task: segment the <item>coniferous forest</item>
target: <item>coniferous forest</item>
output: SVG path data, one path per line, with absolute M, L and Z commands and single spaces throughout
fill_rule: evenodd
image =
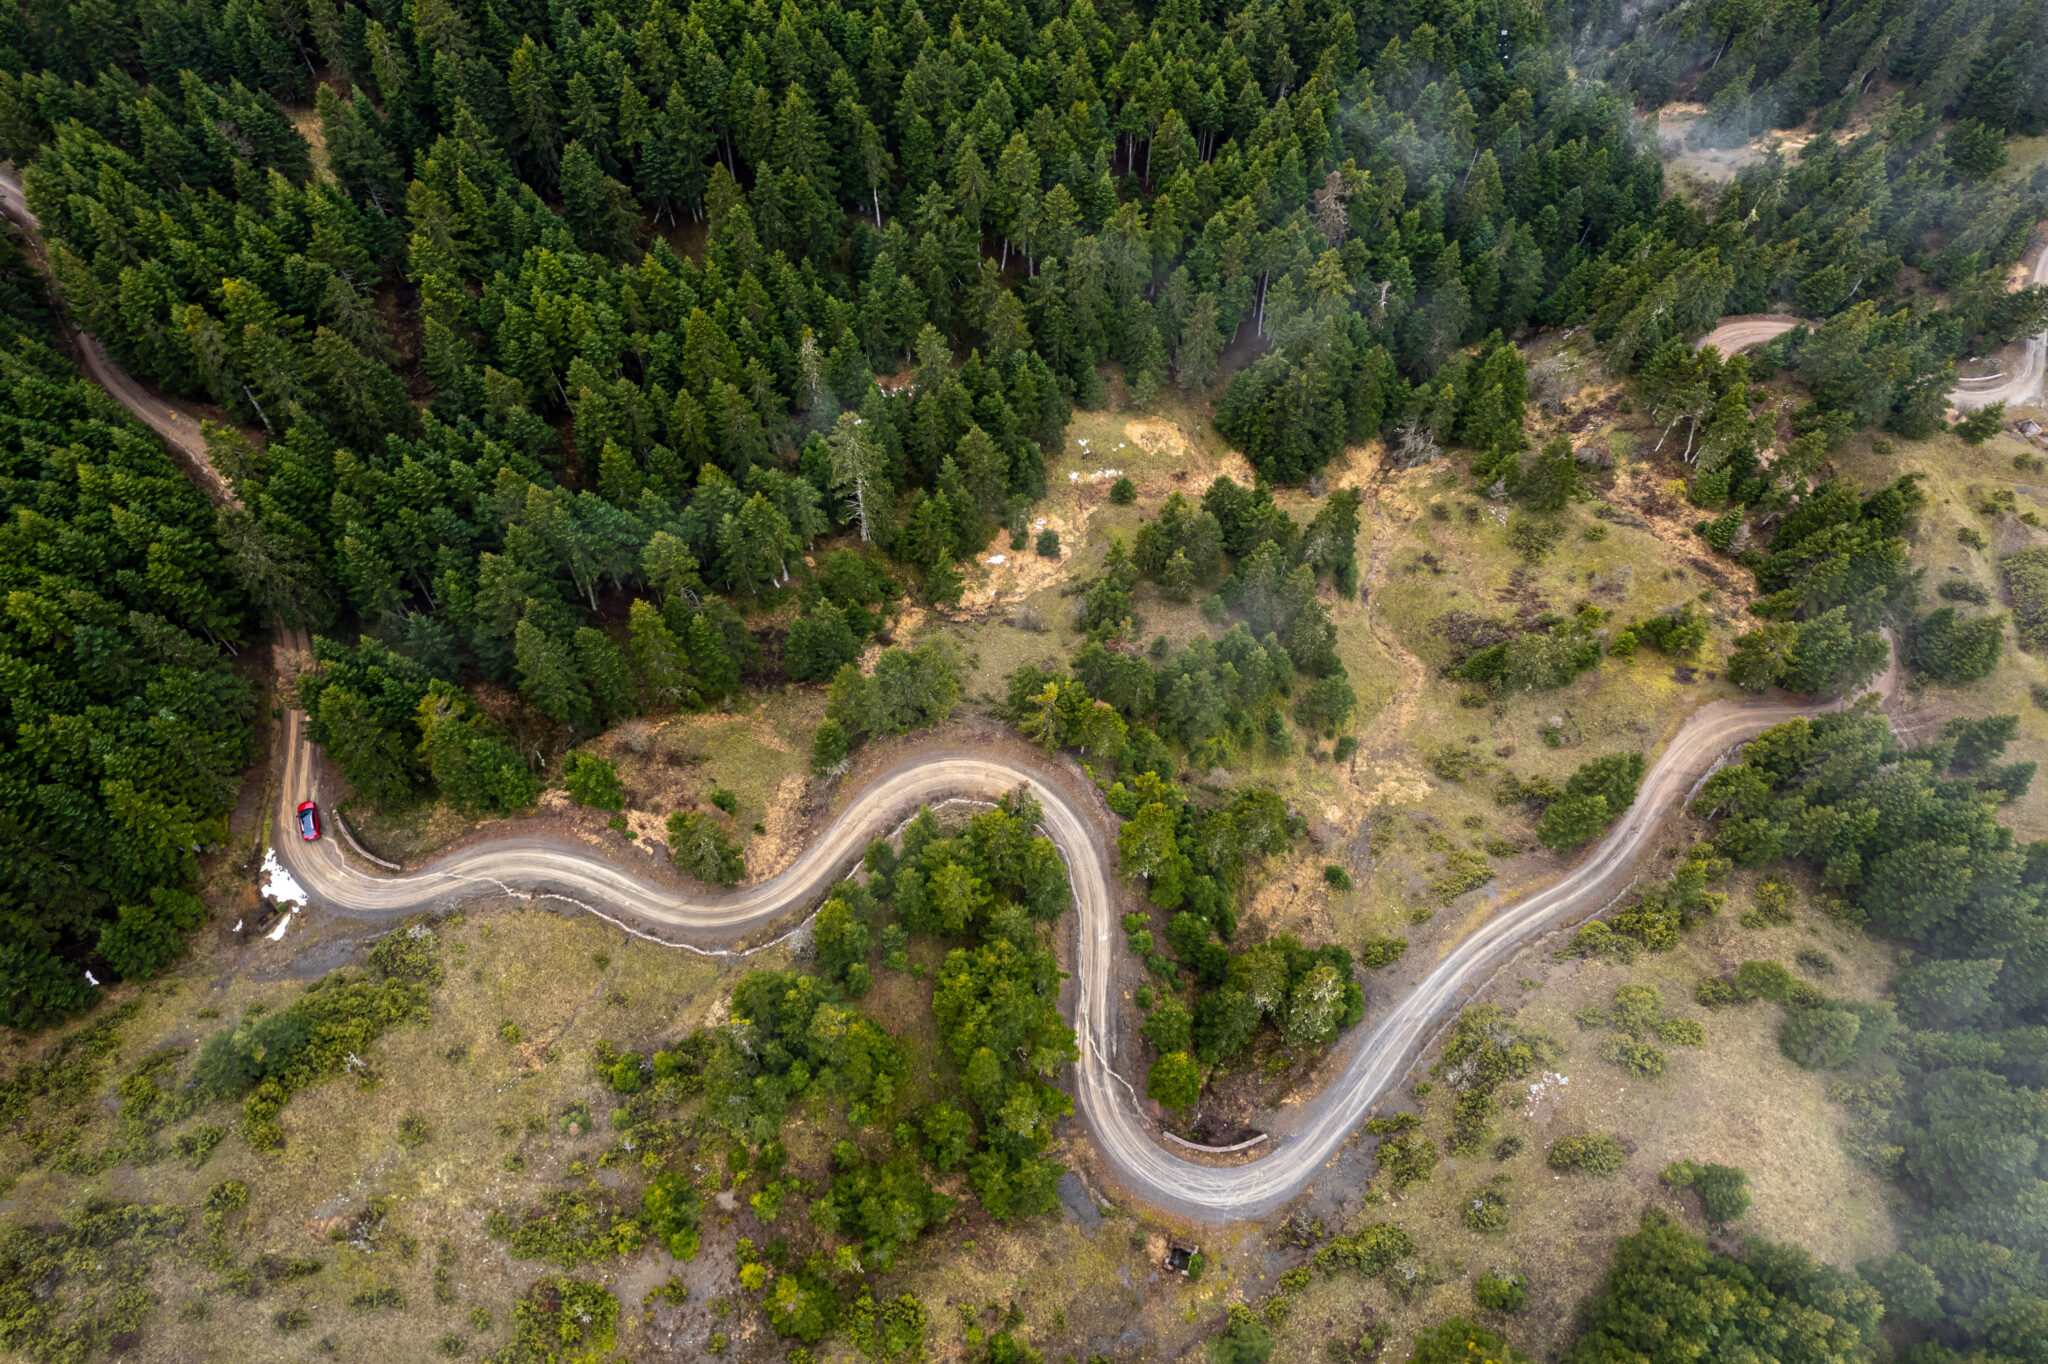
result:
M 1320 477 L 1344 449 L 1380 439 L 1403 462 L 1463 451 L 1476 491 L 1552 512 L 1581 495 L 1571 450 L 1530 446 L 1531 337 L 1584 330 L 1692 468 L 1695 501 L 1731 509 L 1702 532 L 1756 574 L 1729 680 L 1814 694 L 1858 687 L 1883 665 L 1882 624 L 1910 627 L 1911 665 L 1942 682 L 1985 676 L 2002 630 L 1919 604 L 1902 534 L 1923 498 L 1910 476 L 1862 496 L 1827 465 L 1859 430 L 1918 440 L 1945 429 L 1958 364 L 2048 327 L 2048 287 L 2008 287 L 2043 214 L 2048 169 L 2009 175 L 2010 145 L 2048 129 L 2048 5 L 2041 0 L 1553 0 L 978 0 L 406 0 L 0 0 L 0 143 L 47 245 L 47 278 L 20 234 L 0 246 L 0 1022 L 32 1030 L 91 1008 L 101 979 L 146 979 L 186 950 L 202 852 L 223 843 L 265 698 L 240 660 L 272 627 L 310 632 L 320 669 L 298 687 L 313 738 L 359 793 L 502 815 L 534 804 L 541 756 L 475 699 L 479 683 L 513 694 L 562 749 L 641 712 L 713 708 L 764 684 L 831 684 L 815 765 L 830 772 L 863 740 L 933 724 L 960 694 L 955 666 L 936 649 L 892 649 L 864 676 L 857 663 L 900 598 L 945 607 L 994 536 L 1020 551 L 1075 412 L 1195 399 L 1259 479 L 1173 498 L 1079 590 L 1085 643 L 1067 671 L 1017 670 L 996 713 L 1045 745 L 1089 754 L 1191 985 L 1161 1006 L 1154 1096 L 1192 1107 L 1195 1065 L 1242 1053 L 1259 1030 L 1326 1043 L 1362 1016 L 1344 946 L 1228 948 L 1245 864 L 1301 834 L 1270 789 L 1208 809 L 1167 778 L 1319 738 L 1339 742 L 1357 700 L 1319 590 L 1356 599 L 1360 495 Z M 1923 953 L 1896 1016 L 1796 1001 L 1801 1064 L 1840 1068 L 1888 1046 L 1900 1073 L 1867 1124 L 1912 1204 L 1913 1234 L 1860 1281 L 1775 1250 L 1741 1266 L 1652 1222 L 1633 1240 L 1574 1360 L 1680 1359 L 1628 1303 L 1722 1288 L 1798 1303 L 1802 1324 L 1743 1350 L 1760 1359 L 1863 1360 L 1879 1314 L 1909 1321 L 1917 1364 L 2048 1359 L 2048 1116 L 2042 1074 L 2045 845 L 2018 843 L 1994 812 L 2031 780 L 1974 729 L 1908 748 L 1864 711 L 1769 735 L 1705 790 L 1719 856 L 1743 867 L 1801 858 L 1874 930 Z M 962 909 L 924 886 L 994 875 L 993 839 L 1029 840 L 1009 808 L 957 842 L 929 827 L 838 892 L 836 985 L 865 980 L 869 910 L 970 939 L 946 964 L 947 1033 L 985 1119 L 1012 1103 L 1015 1130 L 969 1159 L 964 1116 L 922 1130 L 999 1218 L 1054 1206 L 1049 1144 L 1073 1039 L 1045 1006 L 1000 1060 L 970 1016 L 986 993 L 1057 989 L 1036 930 L 1066 899 L 1016 876 Z M 218 505 L 69 359 L 63 315 L 137 379 L 209 414 L 209 458 L 233 493 Z M 1603 656 L 1587 622 L 1558 617 L 1539 635 L 1476 644 L 1453 661 L 1476 694 L 1565 684 Z M 1673 194 L 1650 113 L 1684 98 L 1716 147 L 1801 124 L 1811 136 L 1705 194 Z M 1138 656 L 1130 599 L 1141 579 L 1220 624 L 1219 639 Z M 1784 312 L 1805 323 L 1747 358 L 1692 350 L 1722 316 Z M 752 1094 L 760 1138 L 790 1102 L 726 1041 L 708 1087 Z M 947 1211 L 938 1200 L 892 1236 L 848 1193 L 832 1215 L 884 1262 Z M 755 1012 L 800 1037 L 824 996 L 764 976 Z M 1632 625 L 1604 648 L 1665 647 L 1691 614 Z M 702 880 L 738 880 L 738 852 L 705 833 Z M 1761 384 L 1782 374 L 1803 394 L 1780 419 Z M 1303 487 L 1322 501 L 1297 522 L 1272 497 Z M 1748 515 L 1773 520 L 1768 546 L 1747 550 Z M 1163 981 L 1179 968 L 1129 923 Z M 880 1091 L 904 1067 L 881 1042 Z

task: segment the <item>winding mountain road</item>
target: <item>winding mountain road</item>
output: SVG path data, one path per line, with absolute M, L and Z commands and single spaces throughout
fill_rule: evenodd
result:
M 1687 720 L 1645 776 L 1636 802 L 1601 841 L 1555 884 L 1508 905 L 1448 951 L 1419 984 L 1371 1026 L 1346 1041 L 1344 1069 L 1253 1162 L 1225 1169 L 1192 1162 L 1163 1148 L 1131 1085 L 1115 1068 L 1118 1042 L 1110 967 L 1121 942 L 1106 818 L 1092 789 L 1020 758 L 934 741 L 869 781 L 791 867 L 762 883 L 730 891 L 683 892 L 657 885 L 574 843 L 517 835 L 486 840 L 407 872 L 386 875 L 353 860 L 333 837 L 306 844 L 291 836 L 297 803 L 321 797 L 320 760 L 300 711 L 287 712 L 274 825 L 279 859 L 317 905 L 351 916 L 387 919 L 492 894 L 554 895 L 610 919 L 660 926 L 706 950 L 722 951 L 754 931 L 799 920 L 859 857 L 870 839 L 893 830 L 920 805 L 1026 789 L 1044 808 L 1043 827 L 1067 859 L 1079 942 L 1073 1017 L 1082 1053 L 1074 1083 L 1080 1112 L 1106 1161 L 1131 1195 L 1179 1217 L 1213 1223 L 1263 1217 L 1306 1188 L 1460 1007 L 1529 945 L 1591 918 L 1627 891 L 1661 824 L 1733 747 L 1773 724 L 1833 707 L 1760 700 L 1710 704 Z M 189 461 L 217 497 L 232 491 L 210 467 L 197 422 L 159 400 L 119 370 L 92 339 L 76 332 L 87 372 Z M 0 174 L 0 209 L 35 235 L 35 225 L 14 179 Z M 278 650 L 305 655 L 305 636 L 279 631 Z M 1890 695 L 1896 662 L 1879 686 Z
M 2048 372 L 2048 332 L 2028 337 L 2020 342 L 2018 360 L 2005 374 L 1960 380 L 1950 393 L 1950 401 L 1960 412 L 1978 409 L 1997 403 L 2023 407 L 2041 399 L 2044 372 Z M 1788 314 L 1729 315 L 1693 344 L 1696 351 L 1712 344 L 1725 356 L 1769 341 L 1809 322 Z M 2048 284 L 2048 245 L 2038 251 L 2029 283 Z
M 865 786 L 789 869 L 757 885 L 726 892 L 688 893 L 657 886 L 576 845 L 514 836 L 477 844 L 403 875 L 383 875 L 356 865 L 334 840 L 280 843 L 279 857 L 315 901 L 354 916 L 387 917 L 436 908 L 485 894 L 537 892 L 562 898 L 597 913 L 639 919 L 704 942 L 721 943 L 803 913 L 857 860 L 869 840 L 893 831 L 918 806 L 957 797 L 988 799 L 1023 787 L 1042 805 L 1044 828 L 1065 856 L 1073 886 L 1079 947 L 1074 1019 L 1081 1050 L 1075 1085 L 1079 1108 L 1099 1149 L 1129 1193 L 1171 1214 L 1198 1221 L 1225 1222 L 1265 1216 L 1309 1184 L 1460 1005 L 1537 939 L 1589 919 L 1626 892 L 1664 820 L 1733 747 L 1771 725 L 1833 707 L 1755 701 L 1713 703 L 1691 716 L 1646 775 L 1636 802 L 1602 841 L 1558 882 L 1502 909 L 1445 955 L 1418 986 L 1349 1046 L 1349 1062 L 1322 1094 L 1302 1108 L 1296 1127 L 1252 1163 L 1223 1169 L 1190 1161 L 1165 1150 L 1114 1063 L 1117 1049 L 1111 967 L 1121 930 L 1112 888 L 1112 856 L 1098 820 L 1064 782 L 1017 758 L 935 745 L 921 749 Z M 319 797 L 318 760 L 296 711 L 288 719 L 286 773 L 279 792 L 276 827 L 287 830 L 297 801 Z

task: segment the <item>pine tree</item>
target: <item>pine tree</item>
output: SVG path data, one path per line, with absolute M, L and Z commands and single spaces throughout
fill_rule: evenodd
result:
M 720 632 L 703 613 L 691 617 L 688 628 L 687 649 L 691 668 L 706 697 L 725 697 L 738 686 L 740 669 L 730 656 Z
M 607 726 L 633 711 L 630 673 L 624 656 L 602 631 L 587 626 L 578 629 L 573 638 L 577 669 L 591 699 L 595 720 L 600 727 Z
M 635 599 L 629 614 L 632 662 L 642 696 L 650 706 L 687 705 L 694 697 L 689 655 L 668 627 L 658 609 L 645 601 Z
M 585 728 L 591 720 L 591 698 L 567 646 L 531 619 L 531 611 L 528 618 L 521 620 L 515 628 L 513 642 L 521 693 L 539 712 L 577 731 Z

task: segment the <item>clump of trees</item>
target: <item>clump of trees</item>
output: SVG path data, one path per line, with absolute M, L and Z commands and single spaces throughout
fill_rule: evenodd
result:
M 2043 1077 L 2036 1062 L 2048 992 L 2037 946 L 2048 933 L 2048 854 L 1996 824 L 2000 753 L 2017 726 L 2009 717 L 1959 722 L 1922 747 L 1906 748 L 1872 705 L 1780 725 L 1745 746 L 1742 762 L 1719 773 L 1702 792 L 1700 810 L 1715 819 L 1715 845 L 1745 866 L 1796 856 L 1829 888 L 1837 916 L 1913 948 L 1918 958 L 1896 981 L 1889 1001 L 1831 1000 L 1775 963 L 1747 963 L 1713 994 L 1776 999 L 1787 1008 L 1779 1045 L 1797 1064 L 1847 1072 L 1836 1088 L 1854 1114 L 1857 1148 L 1905 1187 L 1910 1235 L 1901 1253 L 1866 1271 L 1884 1289 L 1889 1310 L 1935 1333 L 1943 1361 L 1951 1348 L 2007 1349 L 2024 1334 L 2044 1285 L 2030 1269 L 1986 1278 L 1990 1264 L 2015 1265 L 2038 1237 L 2024 1157 L 2048 1132 L 2034 1117 Z
M 1581 764 L 1568 780 L 1562 794 L 1546 806 L 1537 827 L 1537 838 L 1547 846 L 1565 852 L 1597 838 L 1620 813 L 1632 805 L 1645 768 L 1641 753 L 1613 754 Z
M 0 633 L 0 663 L 13 719 L 0 735 L 0 824 L 13 854 L 0 874 L 0 1023 L 32 1029 L 90 1006 L 99 992 L 85 977 L 88 961 L 104 976 L 147 977 L 182 952 L 182 935 L 205 917 L 194 899 L 198 847 L 224 840 L 242 769 L 252 756 L 250 688 L 229 669 L 228 649 L 246 640 L 250 607 L 227 565 L 211 508 L 153 438 L 127 419 L 98 389 L 79 380 L 67 359 L 23 330 L 35 314 L 26 309 L 0 324 L 0 589 L 10 605 Z M 8 244 L 1 278 L 24 281 L 19 255 Z
M 1739 637 L 1727 668 L 1731 681 L 1754 690 L 1777 684 L 1796 691 L 1841 694 L 1862 686 L 1882 667 L 1890 652 L 1877 630 L 1887 616 L 1912 605 L 1917 578 L 1907 564 L 1906 522 L 1926 500 L 1915 475 L 1908 475 L 1864 499 L 1841 480 L 1829 480 L 1798 501 L 1776 527 L 1769 553 L 1756 568 L 1759 586 L 1767 595 L 1750 609 L 1772 623 Z M 1935 666 L 1949 666 L 1929 653 Z
M 886 649 L 876 661 L 872 674 L 864 674 L 851 661 L 838 668 L 828 692 L 826 717 L 814 737 L 813 768 L 821 773 L 831 771 L 844 761 L 850 751 L 870 737 L 895 735 L 936 725 L 948 717 L 958 697 L 960 682 L 955 658 L 944 643 L 932 643 L 912 649 Z
M 1585 1302 L 1584 1331 L 1564 1357 L 1571 1364 L 1590 1364 L 1619 1357 L 1636 1357 L 1667 1364 L 1684 1357 L 1685 1343 L 1714 1338 L 1732 1348 L 1758 1350 L 1797 1364 L 1841 1364 L 1866 1357 L 1885 1307 L 1877 1290 L 1856 1276 L 1825 1265 L 1798 1248 L 1752 1240 L 1740 1259 L 1719 1253 L 1683 1229 L 1662 1209 L 1646 1209 L 1639 1231 L 1618 1243 L 1605 1289 Z M 1789 1316 L 1827 1324 L 1814 1332 L 1790 1339 L 1778 1325 Z

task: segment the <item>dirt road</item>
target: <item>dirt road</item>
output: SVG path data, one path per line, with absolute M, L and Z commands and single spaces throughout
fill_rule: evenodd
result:
M 1725 357 L 1752 346 L 1768 342 L 1802 324 L 1802 319 L 1790 315 L 1758 314 L 1754 315 L 1735 315 L 1722 318 L 1715 328 L 1695 342 L 1694 349 L 1699 350 L 1711 344 Z
M 714 947 L 807 912 L 875 837 L 891 831 L 921 804 L 1026 789 L 1044 806 L 1044 827 L 1066 857 L 1074 891 L 1079 970 L 1074 1022 L 1082 1052 L 1075 1085 L 1079 1107 L 1102 1153 L 1131 1194 L 1177 1216 L 1214 1223 L 1254 1218 L 1270 1212 L 1311 1182 L 1460 1005 L 1537 939 L 1587 920 L 1625 893 L 1664 820 L 1731 748 L 1773 724 L 1830 707 L 1759 701 L 1714 703 L 1692 716 L 1648 773 L 1635 804 L 1582 862 L 1552 886 L 1506 908 L 1449 952 L 1413 992 L 1354 1044 L 1344 1072 L 1303 1112 L 1298 1128 L 1251 1165 L 1220 1169 L 1189 1162 L 1161 1147 L 1154 1123 L 1136 1107 L 1129 1078 L 1117 1074 L 1110 967 L 1120 934 L 1111 891 L 1112 855 L 1094 818 L 1063 785 L 1015 759 L 933 745 L 872 781 L 787 871 L 765 882 L 729 892 L 684 893 L 656 886 L 576 845 L 512 837 L 470 847 L 408 874 L 388 877 L 354 863 L 335 840 L 279 845 L 279 857 L 316 902 L 352 915 L 386 917 L 451 905 L 482 894 L 536 894 L 669 930 Z M 291 829 L 290 811 L 301 799 L 318 799 L 317 760 L 296 711 L 288 717 L 287 773 L 280 790 L 277 828 Z
M 1950 400 L 1959 411 L 1970 411 L 2001 402 L 2013 407 L 2030 405 L 2041 400 L 2044 372 L 2048 372 L 2048 332 L 2026 338 L 2018 344 L 2018 357 L 2006 372 L 1987 381 L 1960 380 L 1950 393 Z M 1695 342 L 1695 350 L 1714 344 L 1724 356 L 1774 339 L 1800 325 L 1810 325 L 1801 318 L 1780 314 L 1732 315 L 1721 319 L 1714 329 Z M 2048 285 L 2048 245 L 2038 252 L 2029 282 Z
M 2044 370 L 2048 368 L 2048 332 L 2024 339 L 2020 344 L 2018 357 L 2001 381 L 1988 385 L 1964 382 L 1958 385 L 1951 395 L 1952 402 L 1959 410 L 1973 410 L 2001 402 L 2011 406 L 2025 406 L 2040 400 Z M 2033 284 L 2048 284 L 2048 246 L 2044 246 L 2037 256 L 2031 279 Z
M 308 845 L 291 836 L 297 803 L 321 797 L 319 754 L 307 738 L 303 713 L 288 712 L 275 824 L 279 858 L 316 904 L 350 915 L 385 919 L 491 894 L 552 896 L 615 920 L 662 926 L 705 950 L 720 951 L 748 934 L 806 914 L 874 837 L 892 830 L 919 805 L 1027 789 L 1044 807 L 1044 828 L 1066 856 L 1073 889 L 1078 940 L 1075 1024 L 1082 1054 L 1074 1082 L 1079 1108 L 1099 1148 L 1130 1194 L 1173 1214 L 1200 1221 L 1225 1222 L 1263 1216 L 1306 1187 L 1460 1006 L 1527 947 L 1551 932 L 1588 920 L 1626 891 L 1664 819 L 1732 747 L 1775 723 L 1829 708 L 1768 701 L 1714 703 L 1691 716 L 1646 775 L 1637 801 L 1605 838 L 1556 884 L 1502 909 L 1484 927 L 1452 948 L 1422 982 L 1371 1029 L 1348 1044 L 1349 1060 L 1341 1076 L 1303 1110 L 1295 1132 L 1267 1145 L 1263 1159 L 1231 1169 L 1196 1165 L 1165 1150 L 1114 1063 L 1116 1042 L 1110 966 L 1120 940 L 1111 883 L 1113 856 L 1099 818 L 1068 785 L 1019 760 L 933 743 L 874 779 L 786 871 L 760 884 L 726 892 L 681 893 L 647 881 L 580 846 L 542 838 L 507 837 L 468 847 L 411 872 L 388 876 L 351 860 L 332 836 Z M 92 376 L 210 475 L 196 424 L 135 385 L 92 344 L 82 352 Z M 15 181 L 0 177 L 0 209 L 34 227 Z M 279 648 L 304 653 L 303 635 L 280 636 Z M 1889 696 L 1896 665 L 1880 686 Z
M 76 353 L 90 377 L 140 420 L 157 432 L 182 459 L 207 496 L 219 504 L 235 500 L 228 482 L 210 465 L 200 421 L 160 399 L 117 366 L 94 335 L 66 325 Z M 12 174 L 0 172 L 0 213 L 21 226 L 35 261 L 48 272 L 48 261 L 40 238 L 38 221 L 28 207 L 20 180 Z

